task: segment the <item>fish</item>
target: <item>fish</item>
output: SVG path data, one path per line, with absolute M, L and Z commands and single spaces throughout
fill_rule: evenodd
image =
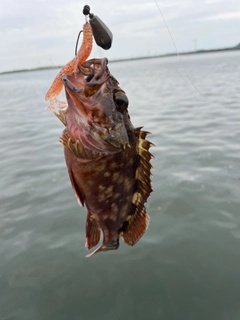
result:
M 154 145 L 145 138 L 150 133 L 141 129 L 144 127 L 133 128 L 128 111 L 129 100 L 125 92 L 119 87 L 119 83 L 109 71 L 107 58 L 101 59 L 91 59 L 86 61 L 78 67 L 78 71 L 71 74 L 63 74 L 62 78 L 68 106 L 65 110 L 53 111 L 65 127 L 59 141 L 63 144 L 66 164 L 72 187 L 79 204 L 87 207 L 86 225 L 85 229 L 86 235 L 85 247 L 90 250 L 100 242 L 101 230 L 103 235 L 103 243 L 88 256 L 101 252 L 118 249 L 120 237 L 128 245 L 133 246 L 143 235 L 148 227 L 150 219 L 144 205 L 152 191 L 151 178 L 151 172 L 152 166 L 150 162 L 153 157 L 149 150 Z

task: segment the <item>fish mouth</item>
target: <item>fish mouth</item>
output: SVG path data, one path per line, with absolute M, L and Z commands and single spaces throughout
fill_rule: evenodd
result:
M 61 78 L 63 85 L 64 85 L 68 102 L 68 106 L 74 105 L 79 109 L 84 109 L 82 106 L 79 108 L 79 103 L 80 105 L 84 104 L 90 106 L 93 102 L 87 99 L 97 93 L 100 89 L 109 79 L 111 75 L 110 74 L 107 66 L 108 62 L 107 58 L 102 59 L 93 59 L 86 61 L 80 66 L 78 67 L 78 71 L 71 74 L 63 74 Z
M 74 93 L 82 93 L 84 92 L 86 96 L 90 96 L 96 92 L 102 84 L 106 82 L 110 78 L 110 74 L 107 67 L 108 61 L 106 57 L 102 59 L 92 59 L 84 62 L 79 68 L 77 73 L 69 74 L 63 74 L 61 79 L 66 89 L 68 89 Z
M 77 85 L 76 80 L 76 78 L 75 77 L 71 75 L 63 74 L 62 77 L 62 81 L 65 87 L 66 88 L 75 93 L 83 93 L 84 89 L 81 89 L 76 86 Z
M 118 239 L 114 241 L 112 241 L 109 243 L 104 243 L 96 249 L 91 253 L 87 255 L 86 256 L 86 257 L 90 257 L 95 254 L 99 252 L 101 252 L 113 250 L 117 250 L 119 246 L 119 239 Z
M 92 59 L 84 62 L 82 65 L 78 67 L 78 72 L 71 74 L 62 74 L 62 81 L 66 88 L 75 93 L 84 93 L 87 97 L 92 95 L 109 79 L 110 75 L 107 65 L 108 63 L 107 57 L 102 59 Z

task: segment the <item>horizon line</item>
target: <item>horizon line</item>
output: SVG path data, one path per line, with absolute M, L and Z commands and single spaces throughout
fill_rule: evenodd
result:
M 240 50 L 240 43 L 239 45 L 232 47 L 221 48 L 215 49 L 204 49 L 193 51 L 180 52 L 179 55 L 188 55 L 206 53 L 228 51 Z M 143 56 L 130 58 L 126 58 L 109 60 L 111 63 L 114 62 L 119 62 L 137 60 L 160 58 L 161 58 L 173 56 L 177 56 L 177 53 L 166 53 L 168 54 L 164 54 L 149 56 Z M 46 66 L 33 68 L 27 69 L 19 69 L 10 71 L 6 71 L 0 72 L 0 75 L 7 74 L 25 72 L 37 71 L 42 70 L 46 70 L 62 68 L 64 66 L 62 65 L 60 66 Z

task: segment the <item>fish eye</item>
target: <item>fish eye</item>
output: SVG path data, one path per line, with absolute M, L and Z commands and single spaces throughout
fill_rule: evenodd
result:
M 116 92 L 114 95 L 114 99 L 116 106 L 119 112 L 120 111 L 122 113 L 127 109 L 129 101 L 128 100 L 127 96 L 122 92 Z

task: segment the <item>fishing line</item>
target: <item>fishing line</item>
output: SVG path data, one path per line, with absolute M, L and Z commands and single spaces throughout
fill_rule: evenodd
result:
M 154 0 L 154 1 L 163 20 L 169 34 L 172 42 L 175 48 L 176 53 L 179 59 L 181 65 L 186 75 L 186 76 L 191 84 L 200 95 L 204 96 L 204 94 L 199 91 L 199 90 L 192 81 L 185 67 L 182 59 L 180 54 L 178 50 L 175 42 L 169 28 L 167 23 L 159 6 L 157 2 L 157 0 Z
M 155 3 L 162 18 L 169 34 L 172 42 L 175 48 L 176 53 L 179 59 L 181 65 L 186 75 L 186 76 L 191 84 L 198 93 L 202 96 L 206 97 L 211 100 L 211 98 L 206 96 L 206 94 L 202 93 L 195 85 L 188 74 L 188 73 L 184 65 L 184 63 L 178 50 L 175 42 L 169 28 L 167 23 L 159 6 L 157 2 L 157 0 L 154 0 Z M 239 116 L 239 114 L 238 114 L 232 110 L 230 110 L 227 108 L 221 105 L 217 105 L 222 109 L 226 111 L 226 110 L 232 114 Z

